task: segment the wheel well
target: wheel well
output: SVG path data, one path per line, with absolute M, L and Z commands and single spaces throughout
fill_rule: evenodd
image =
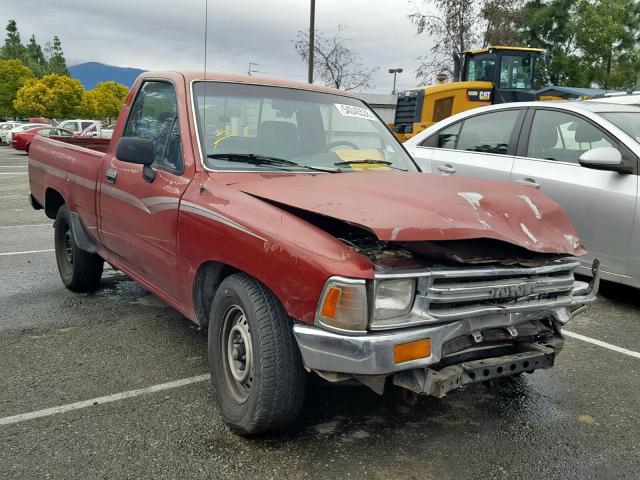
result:
M 239 271 L 231 266 L 219 262 L 209 261 L 201 265 L 198 269 L 194 278 L 193 295 L 194 307 L 198 323 L 203 327 L 207 327 L 209 319 L 209 315 L 213 298 L 222 280 L 232 274 Z
M 45 209 L 45 213 L 48 218 L 55 219 L 58 211 L 61 206 L 65 203 L 64 199 L 60 193 L 53 189 L 48 188 L 45 193 L 45 200 L 44 204 Z

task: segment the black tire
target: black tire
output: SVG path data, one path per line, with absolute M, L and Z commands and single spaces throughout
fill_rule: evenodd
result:
M 220 285 L 213 300 L 210 316 L 208 338 L 208 350 L 209 366 L 217 403 L 225 423 L 239 435 L 252 435 L 280 429 L 290 425 L 297 419 L 304 399 L 306 375 L 292 328 L 292 322 L 277 299 L 265 286 L 246 274 L 238 273 L 226 278 Z M 247 375 L 241 382 L 233 375 Z M 230 351 L 238 356 L 237 360 L 230 358 Z M 251 347 L 248 351 L 244 343 L 245 338 Z
M 98 285 L 102 275 L 104 262 L 102 258 L 97 255 L 81 250 L 75 242 L 67 208 L 64 204 L 59 209 L 56 216 L 54 239 L 56 260 L 60 276 L 65 286 L 72 291 L 83 292 L 94 290 Z

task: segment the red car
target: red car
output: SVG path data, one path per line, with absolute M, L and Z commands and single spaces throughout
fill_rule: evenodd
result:
M 29 179 L 32 205 L 55 221 L 55 255 L 62 282 L 73 291 L 96 289 L 107 261 L 208 331 L 209 367 L 221 415 L 234 431 L 247 435 L 283 428 L 300 414 L 308 371 L 332 382 L 356 380 L 381 394 L 391 383 L 423 395 L 441 396 L 463 385 L 552 367 L 563 344 L 562 326 L 594 301 L 600 280 L 596 262 L 591 284 L 574 280 L 575 258 L 586 253 L 562 207 L 534 188 L 486 180 L 421 173 L 400 143 L 364 102 L 344 92 L 315 85 L 224 75 L 169 72 L 147 72 L 137 79 L 126 100 L 106 151 L 87 148 L 71 136 L 66 143 L 36 135 L 29 157 Z
M 12 135 L 11 144 L 12 148 L 28 152 L 32 141 L 36 135 L 40 135 L 49 137 L 53 136 L 58 137 L 67 137 L 75 135 L 71 130 L 60 128 L 45 126 L 40 126 L 35 128 L 27 130 L 23 132 L 15 133 Z

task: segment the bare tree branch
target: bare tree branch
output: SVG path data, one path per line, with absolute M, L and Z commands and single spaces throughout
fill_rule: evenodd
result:
M 314 45 L 314 71 L 316 75 L 325 85 L 344 90 L 358 90 L 372 88 L 372 76 L 379 68 L 366 68 L 362 65 L 359 55 L 346 45 L 346 40 L 343 36 L 344 26 L 339 25 L 337 31 L 332 36 L 328 36 L 317 30 Z M 307 62 L 309 54 L 309 37 L 307 31 L 299 31 L 294 47 L 303 61 Z

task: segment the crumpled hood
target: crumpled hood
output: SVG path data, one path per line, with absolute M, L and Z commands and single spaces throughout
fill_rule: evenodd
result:
M 256 197 L 334 218 L 363 227 L 373 232 L 381 241 L 433 241 L 490 238 L 514 244 L 535 252 L 575 255 L 582 255 L 586 252 L 574 228 L 560 205 L 533 188 L 498 182 L 459 177 L 407 172 L 370 171 L 334 174 L 305 175 L 277 174 L 244 176 L 239 182 L 233 182 L 234 188 Z

